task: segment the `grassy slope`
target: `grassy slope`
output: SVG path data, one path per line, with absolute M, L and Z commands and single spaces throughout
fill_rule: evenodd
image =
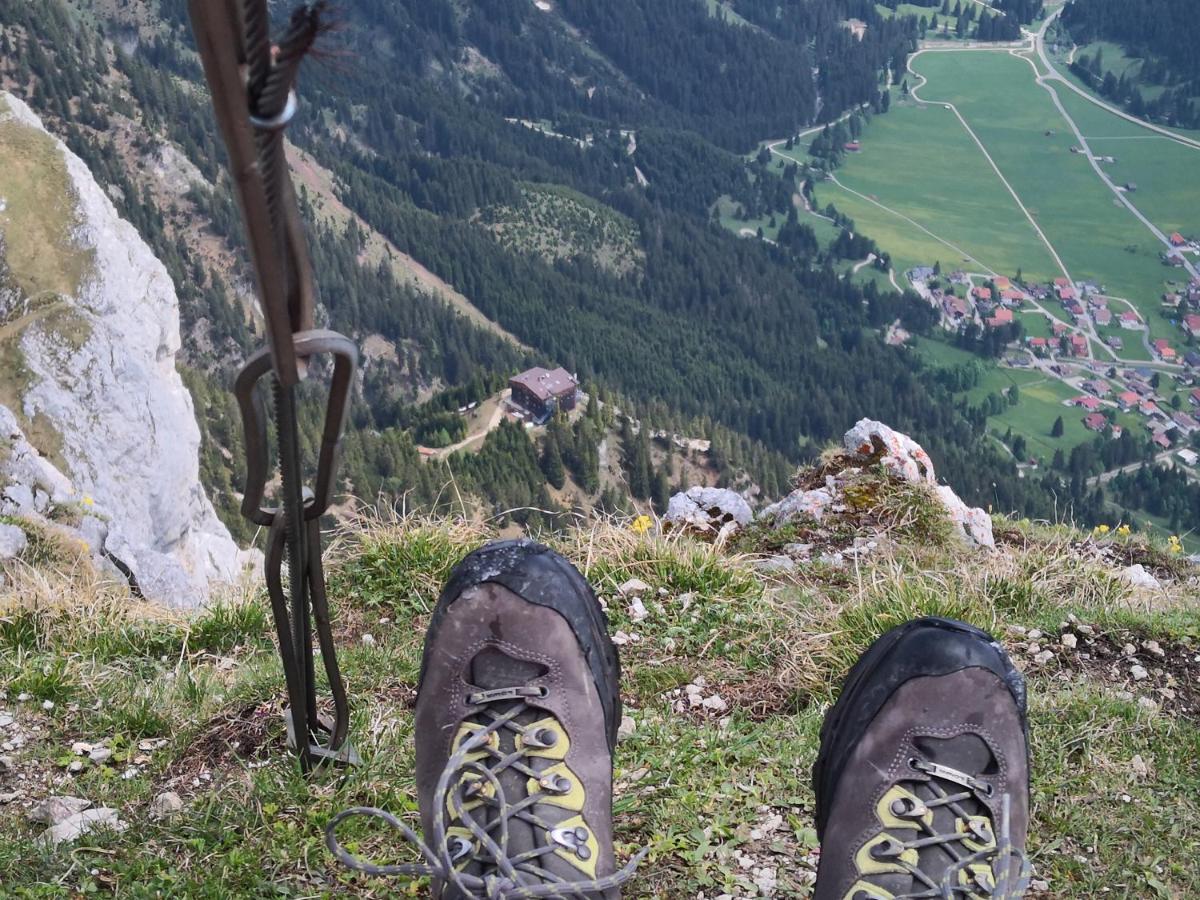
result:
M 1134 301 L 1146 314 L 1154 312 L 1167 271 L 1158 259 L 1163 247 L 1116 199 L 1095 174 L 1084 155 L 1069 152 L 1075 141 L 1045 90 L 1034 83 L 1029 64 L 1006 53 L 929 53 L 916 60 L 913 67 L 931 80 L 921 95 L 926 100 L 945 100 L 955 103 L 1038 221 L 1076 279 L 1095 279 L 1111 292 Z M 1152 324 L 1155 336 L 1169 336 L 1165 322 L 1159 329 Z
M 308 788 L 282 752 L 281 679 L 261 598 L 251 598 L 189 620 L 142 606 L 94 579 L 68 549 L 37 541 L 33 566 L 10 573 L 10 594 L 0 611 L 0 683 L 27 743 L 12 754 L 16 771 L 0 771 L 0 793 L 18 788 L 22 798 L 0 809 L 0 880 L 5 896 L 45 897 L 109 887 L 121 896 L 394 896 L 395 884 L 352 878 L 333 867 L 321 843 L 321 826 L 335 810 L 356 803 L 376 804 L 413 818 L 411 709 L 423 629 L 440 584 L 453 562 L 487 535 L 459 524 L 371 523 L 344 534 L 331 556 L 336 631 L 354 706 L 352 735 L 366 762 L 353 772 L 320 774 Z M 1034 626 L 1053 634 L 1070 612 L 1097 627 L 1095 653 L 1141 637 L 1159 639 L 1179 666 L 1196 654 L 1197 624 L 1180 606 L 1196 589 L 1177 582 L 1157 595 L 1135 595 L 1092 557 L 1104 551 L 1179 570 L 1160 554 L 1124 544 L 1096 545 L 1071 530 L 1001 524 L 1001 551 L 971 554 L 950 546 L 923 493 L 866 487 L 892 524 L 890 548 L 843 572 L 812 564 L 797 577 L 765 583 L 746 557 L 682 539 L 639 537 L 615 525 L 567 534 L 558 543 L 608 599 L 625 579 L 638 576 L 664 593 L 648 600 L 649 618 L 636 626 L 614 599 L 610 627 L 639 637 L 623 647 L 625 701 L 637 729 L 618 749 L 616 818 L 619 854 L 652 848 L 631 896 L 746 895 L 755 868 L 776 868 L 781 896 L 807 897 L 815 863 L 810 776 L 822 716 L 848 666 L 875 634 L 915 614 L 940 613 L 966 618 L 1003 635 L 1008 625 Z M 1030 678 L 1034 759 L 1034 860 L 1053 897 L 1092 897 L 1104 886 L 1125 897 L 1192 896 L 1200 889 L 1190 850 L 1200 838 L 1200 730 L 1194 696 L 1139 650 L 1153 677 L 1136 685 L 1128 679 L 1129 660 L 1110 666 L 1061 652 L 1043 668 L 1008 635 Z M 23 814 L 30 801 L 64 792 L 118 807 L 131 828 L 122 834 L 94 834 L 71 852 L 38 849 Z M 702 678 L 731 705 L 721 716 L 677 711 L 671 691 Z M 72 740 L 106 741 L 117 751 L 113 763 L 66 775 Z M 390 861 L 403 854 L 394 836 L 362 830 L 351 834 L 358 850 Z M 155 822 L 147 816 L 150 799 L 166 788 L 183 794 L 186 809 L 172 822 Z M 759 533 L 746 537 L 740 549 L 753 552 L 803 535 Z M 861 530 L 833 524 L 823 540 L 847 543 Z M 783 823 L 767 835 L 750 833 L 774 813 Z M 138 740 L 165 739 L 162 748 L 139 752 Z M 741 853 L 756 860 L 749 870 L 738 864 Z

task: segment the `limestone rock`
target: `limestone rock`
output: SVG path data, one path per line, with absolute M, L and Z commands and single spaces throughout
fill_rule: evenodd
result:
M 0 514 L 47 515 L 67 504 L 78 517 L 98 520 L 81 533 L 94 552 L 112 554 L 131 570 L 145 596 L 179 606 L 195 606 L 206 599 L 211 581 L 235 581 L 247 561 L 218 519 L 199 481 L 199 433 L 192 401 L 175 366 L 180 343 L 178 299 L 168 273 L 131 224 L 122 220 L 83 162 L 48 132 L 24 103 L 9 94 L 0 94 L 0 120 L 24 127 L 43 153 L 60 156 L 70 187 L 62 203 L 73 205 L 73 244 L 55 251 L 76 256 L 81 272 L 76 289 L 50 297 L 25 298 L 12 278 L 0 278 L 0 320 L 23 320 L 13 339 L 24 363 L 18 408 L 0 410 Z M 53 435 L 53 456 L 39 452 L 24 423 L 34 422 Z M 8 270 L 0 247 L 0 277 Z
M 105 807 L 81 811 L 47 829 L 38 839 L 40 843 L 55 846 L 65 842 L 73 841 L 94 830 L 105 828 L 120 832 L 126 829 L 127 825 L 119 819 L 118 810 Z
M 7 524 L 0 524 L 0 561 L 16 558 L 23 552 L 27 544 L 27 539 L 22 529 L 16 526 Z
M 1161 587 L 1160 582 L 1140 564 L 1135 564 L 1126 568 L 1120 573 L 1123 580 L 1132 586 L 1138 588 L 1157 589 Z
M 908 436 L 898 432 L 883 423 L 864 418 L 844 435 L 843 444 L 850 457 L 863 463 L 878 462 L 906 481 L 936 484 L 933 464 L 925 450 Z
M 153 819 L 160 820 L 165 819 L 181 811 L 184 806 L 183 801 L 178 793 L 168 791 L 157 795 L 151 804 L 149 815 Z
M 752 521 L 753 513 L 746 499 L 732 490 L 710 487 L 696 486 L 675 495 L 670 499 L 664 521 L 670 526 L 702 534 L 715 535 L 727 530 L 729 526 L 743 527 Z
M 91 807 L 91 802 L 85 799 L 71 796 L 52 796 L 36 805 L 28 812 L 27 817 L 31 822 L 54 826 Z
M 793 492 L 782 500 L 767 507 L 762 513 L 763 518 L 771 520 L 776 526 L 786 524 L 797 519 L 805 519 L 820 522 L 828 508 L 833 505 L 835 499 L 832 490 L 827 487 L 810 490 L 799 490 Z
M 651 586 L 640 579 L 635 578 L 631 578 L 618 587 L 618 593 L 622 596 L 627 597 L 631 597 L 643 595 L 651 590 Z

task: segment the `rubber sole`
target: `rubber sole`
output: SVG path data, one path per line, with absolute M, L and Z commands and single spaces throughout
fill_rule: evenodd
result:
M 822 726 L 820 749 L 813 770 L 818 838 L 822 837 L 840 779 L 847 761 L 875 717 L 899 687 L 913 678 L 946 675 L 968 668 L 978 667 L 990 670 L 1005 683 L 1014 699 L 1028 746 L 1027 702 L 1024 681 L 998 643 L 984 631 L 964 622 L 940 617 L 928 617 L 910 621 L 889 631 L 875 641 L 850 670 L 837 701 L 827 714 Z
M 465 591 L 484 583 L 499 584 L 528 602 L 553 609 L 570 625 L 591 672 L 604 712 L 610 752 L 615 748 L 621 715 L 619 657 L 609 635 L 606 616 L 591 586 L 570 562 L 546 546 L 524 538 L 491 543 L 465 557 L 453 570 L 435 608 L 425 641 L 419 684 L 423 685 L 431 649 L 446 613 Z

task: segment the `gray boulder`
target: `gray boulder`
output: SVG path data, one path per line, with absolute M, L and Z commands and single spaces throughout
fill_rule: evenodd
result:
M 670 499 L 664 521 L 671 527 L 708 535 L 728 534 L 733 530 L 748 525 L 753 519 L 753 513 L 746 499 L 732 490 L 700 486 L 696 486 L 675 495 Z

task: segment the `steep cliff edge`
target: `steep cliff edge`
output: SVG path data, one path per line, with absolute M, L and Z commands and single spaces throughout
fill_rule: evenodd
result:
M 168 273 L 130 224 L 121 219 L 82 161 L 43 128 L 38 118 L 17 98 L 0 93 L 0 517 L 41 519 L 77 531 L 96 556 L 130 572 L 144 596 L 173 605 L 192 606 L 205 601 L 211 581 L 234 581 L 242 571 L 243 556 L 216 515 L 198 479 L 199 432 L 191 399 L 174 365 L 180 345 L 178 301 Z

